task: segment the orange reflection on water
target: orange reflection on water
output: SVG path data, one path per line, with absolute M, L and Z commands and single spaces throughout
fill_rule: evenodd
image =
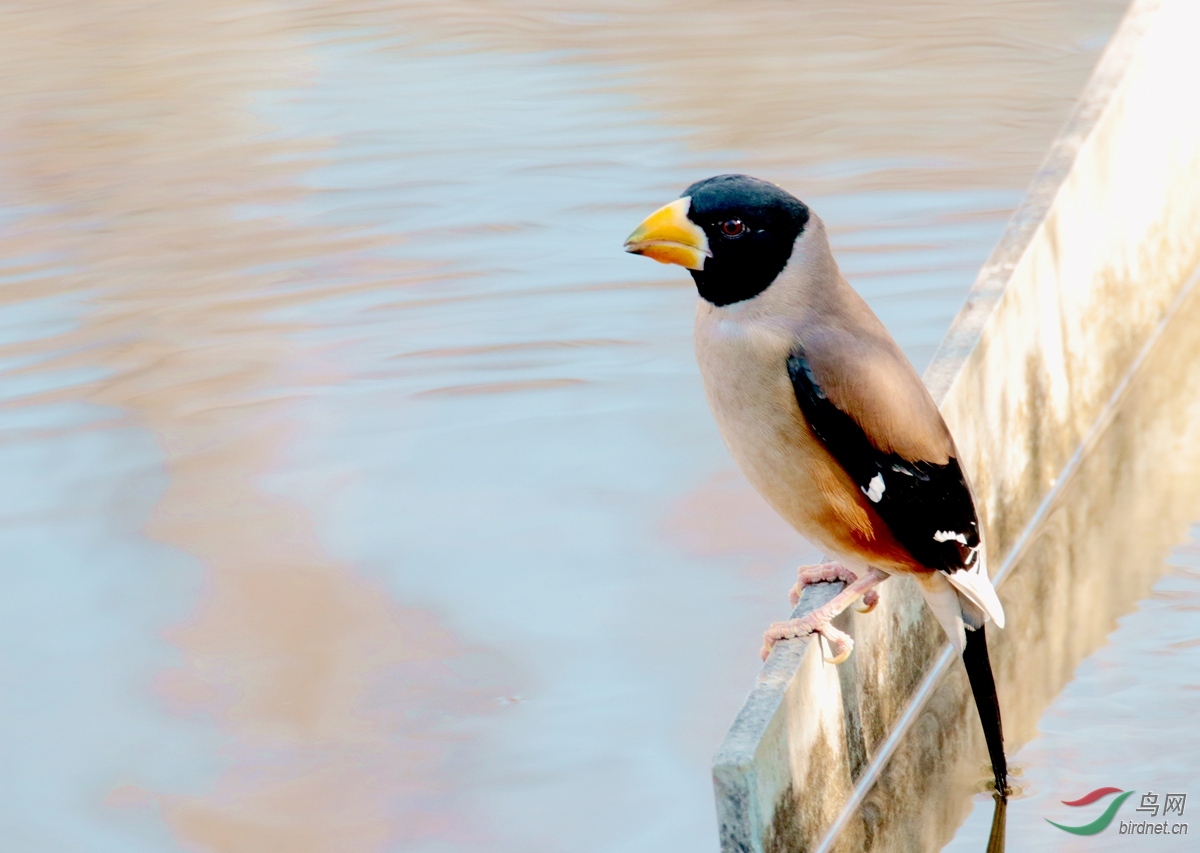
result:
M 232 440 L 210 450 L 195 451 L 172 469 L 172 482 L 147 532 L 201 557 L 209 572 L 196 617 L 171 631 L 168 638 L 186 653 L 188 667 L 166 673 L 159 689 L 177 711 L 209 713 L 231 737 L 223 755 L 232 762 L 209 795 L 159 797 L 165 816 L 183 840 L 204 849 L 227 851 L 377 849 L 396 838 L 454 834 L 454 828 L 433 809 L 412 807 L 415 800 L 434 799 L 445 785 L 446 743 L 434 730 L 442 714 L 469 714 L 485 704 L 483 695 L 464 691 L 450 662 L 463 654 L 456 640 L 426 612 L 396 605 L 384 591 L 324 556 L 307 514 L 284 500 L 267 496 L 253 486 L 253 470 L 265 468 L 280 439 L 269 424 L 248 434 L 239 431 L 244 413 L 231 412 L 225 424 L 208 423 L 205 435 L 233 435 Z
M 272 139 L 244 108 L 254 94 L 302 77 L 305 61 L 283 11 L 229 2 L 199 5 L 113 1 L 14 16 L 0 38 L 9 109 L 3 125 L 10 160 L 22 180 L 7 187 L 20 203 L 45 210 L 29 219 L 22 250 L 52 254 L 77 270 L 45 287 L 85 290 L 90 303 L 77 328 L 52 341 L 58 365 L 100 368 L 105 376 L 65 392 L 110 408 L 157 437 L 169 482 L 146 528 L 147 535 L 196 557 L 207 571 L 194 616 L 166 633 L 186 663 L 162 674 L 155 688 L 171 711 L 217 727 L 224 768 L 202 794 L 145 790 L 125 783 L 110 791 L 111 808 L 155 804 L 186 849 L 221 851 L 371 851 L 403 839 L 477 837 L 473 829 L 438 812 L 436 799 L 450 788 L 448 751 L 460 737 L 444 720 L 485 713 L 492 695 L 469 670 L 473 658 L 429 612 L 396 604 L 382 587 L 325 555 L 311 518 L 298 504 L 266 493 L 258 484 L 276 468 L 294 430 L 292 408 L 305 390 L 337 379 L 321 358 L 288 342 L 295 325 L 267 318 L 267 311 L 312 301 L 322 289 L 295 287 L 317 258 L 324 274 L 347 274 L 346 248 L 369 242 L 331 229 L 314 231 L 274 217 L 233 215 L 241 204 L 276 205 L 301 197 L 295 178 L 319 153 Z M 398 276 L 397 267 L 367 271 L 352 269 L 361 287 Z
M 703 557 L 725 554 L 743 554 L 758 571 L 776 572 L 780 558 L 812 562 L 820 557 L 820 551 L 804 540 L 785 522 L 768 508 L 763 500 L 739 472 L 727 470 L 714 476 L 685 495 L 672 509 L 663 524 L 665 535 L 689 553 Z

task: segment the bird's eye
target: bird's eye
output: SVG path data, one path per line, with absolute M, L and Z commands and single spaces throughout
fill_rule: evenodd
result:
M 721 227 L 724 234 L 729 237 L 737 237 L 744 233 L 745 229 L 744 223 L 738 219 L 731 219 L 722 223 Z

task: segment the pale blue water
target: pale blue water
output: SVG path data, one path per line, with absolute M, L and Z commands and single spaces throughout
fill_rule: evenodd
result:
M 0 781 L 5 849 L 43 853 L 120 850 L 700 851 L 717 848 L 708 762 L 756 673 L 759 632 L 784 611 L 794 568 L 815 553 L 771 515 L 733 468 L 706 410 L 690 346 L 694 293 L 685 274 L 620 252 L 621 241 L 642 216 L 700 176 L 755 171 L 800 193 L 828 223 L 844 269 L 921 368 L 931 356 L 1115 19 L 1112 2 L 1073 16 L 1049 3 L 1054 49 L 1019 40 L 972 62 L 974 24 L 947 25 L 945 41 L 967 80 L 1031 80 L 961 116 L 930 93 L 923 112 L 872 114 L 871 87 L 830 92 L 828 102 L 874 130 L 826 150 L 742 127 L 735 110 L 745 83 L 715 92 L 705 119 L 665 107 L 690 78 L 630 56 L 627 35 L 661 26 L 654 10 L 618 9 L 573 20 L 592 45 L 556 44 L 559 12 L 529 5 L 498 12 L 504 37 L 461 36 L 462 9 L 212 9 L 200 14 L 149 2 L 67 14 L 29 11 L 3 30 L 6 161 L 0 173 L 1 461 L 7 478 L 0 535 L 5 595 L 0 598 Z M 835 73 L 861 56 L 835 39 L 856 20 L 809 21 L 803 10 L 767 6 L 749 15 L 761 30 L 826 28 L 804 44 Z M 749 37 L 728 46 L 759 94 L 779 82 Z M 686 59 L 702 52 L 665 39 L 661 52 Z M 871 43 L 887 58 L 897 36 L 878 32 Z M 743 130 L 760 143 L 714 144 Z M 996 147 L 1031 152 L 994 164 Z M 914 144 L 932 123 L 938 144 Z

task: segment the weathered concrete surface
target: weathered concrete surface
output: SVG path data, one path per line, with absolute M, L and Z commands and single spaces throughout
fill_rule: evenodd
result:
M 1138 511 L 1118 487 L 1140 483 L 1125 469 L 1136 441 L 1108 439 L 1118 396 L 1178 301 L 1200 259 L 1200 104 L 1188 91 L 1200 76 L 1200 54 L 1192 43 L 1200 27 L 1200 4 L 1192 0 L 1139 0 L 1130 10 L 1005 236 L 984 268 L 926 378 L 949 423 L 977 497 L 993 572 L 1008 612 L 1009 630 L 990 633 L 1010 752 L 1029 736 L 1038 712 L 1060 688 L 1079 659 L 1103 639 L 1124 597 L 1146 585 L 1136 571 L 1110 583 L 1118 546 L 1097 550 L 1093 526 Z M 839 670 L 823 663 L 811 643 L 779 643 L 716 757 L 713 771 L 723 851 L 914 850 L 936 847 L 961 819 L 966 800 L 945 791 L 967 791 L 986 778 L 986 756 L 962 673 L 911 583 L 895 578 L 883 586 L 880 606 L 868 616 L 849 615 L 844 626 L 856 639 L 855 654 Z M 807 610 L 833 589 L 809 592 L 796 610 Z M 1047 660 L 1030 669 L 1022 662 L 1035 644 Z M 1049 629 L 1071 615 L 1072 632 Z

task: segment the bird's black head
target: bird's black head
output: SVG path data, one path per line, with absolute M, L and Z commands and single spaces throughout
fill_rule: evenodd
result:
M 810 218 L 807 206 L 774 184 L 744 175 L 722 175 L 694 183 L 686 189 L 680 199 L 649 216 L 626 242 L 627 251 L 644 254 L 663 262 L 680 264 L 690 270 L 701 297 L 719 307 L 754 297 L 766 289 L 786 266 L 798 237 Z
M 705 231 L 711 253 L 701 270 L 690 270 L 700 295 L 708 301 L 720 306 L 749 299 L 765 290 L 785 267 L 791 255 L 795 241 L 809 220 L 809 209 L 792 195 L 771 183 L 744 175 L 722 175 L 691 184 L 682 195 L 692 199 L 687 217 Z

